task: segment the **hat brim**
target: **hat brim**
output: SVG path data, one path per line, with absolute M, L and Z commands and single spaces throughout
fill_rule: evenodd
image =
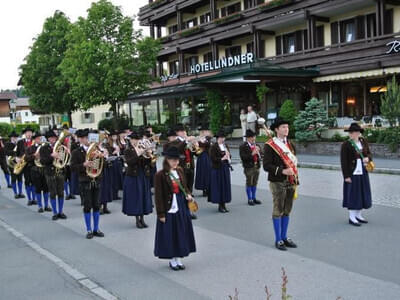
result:
M 359 129 L 352 129 L 348 128 L 350 129 L 345 129 L 344 132 L 358 132 L 363 133 L 364 131 L 365 130 L 361 128 Z

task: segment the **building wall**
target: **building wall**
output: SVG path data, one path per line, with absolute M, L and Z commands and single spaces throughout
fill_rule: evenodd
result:
M 39 115 L 36 115 L 31 112 L 30 109 L 23 109 L 21 110 L 17 110 L 16 115 L 16 119 L 17 123 L 23 123 L 21 124 L 28 123 L 39 123 Z
M 97 129 L 98 126 L 98 122 L 106 118 L 105 113 L 109 112 L 110 106 L 108 105 L 100 105 L 85 111 L 78 111 L 73 113 L 72 115 L 72 119 L 73 127 L 78 129 L 82 129 L 87 128 Z M 90 114 L 90 118 L 85 118 L 85 114 Z
M 0 102 L 0 118 L 8 118 L 9 121 L 10 119 L 10 108 L 9 101 L 7 100 Z
M 393 16 L 394 28 L 394 32 L 400 32 L 400 8 L 399 6 L 395 6 L 397 7 L 394 7 Z

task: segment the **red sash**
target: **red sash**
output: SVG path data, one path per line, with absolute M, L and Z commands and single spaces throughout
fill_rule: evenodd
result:
M 291 168 L 295 174 L 294 176 L 288 176 L 289 182 L 292 184 L 297 184 L 298 172 L 296 165 L 293 162 L 289 157 L 273 140 L 274 139 L 270 139 L 266 144 L 268 144 L 278 155 L 282 160 L 287 168 Z M 288 142 L 288 147 L 291 152 L 293 152 L 292 148 Z

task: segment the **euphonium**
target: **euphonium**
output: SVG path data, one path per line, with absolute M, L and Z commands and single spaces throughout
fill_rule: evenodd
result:
M 21 174 L 23 170 L 27 163 L 25 159 L 25 154 L 24 154 L 19 161 L 15 163 L 14 167 L 14 171 L 13 171 L 15 175 L 17 175 Z M 14 149 L 16 151 L 17 149 L 17 145 Z M 16 162 L 16 157 L 15 160 Z
M 69 163 L 70 159 L 70 154 L 67 147 L 63 145 L 64 139 L 70 135 L 70 133 L 66 130 L 65 130 L 60 134 L 59 138 L 55 144 L 53 151 L 53 153 L 58 153 L 59 158 L 55 159 L 54 158 L 53 164 L 57 169 L 61 169 L 63 168 Z
M 86 175 L 94 180 L 101 175 L 102 170 L 104 165 L 104 159 L 103 157 L 95 156 L 95 153 L 100 151 L 98 144 L 98 143 L 93 142 L 95 143 L 91 143 L 87 151 L 86 156 L 86 161 L 92 162 L 92 166 L 90 166 L 86 167 Z
M 40 157 L 36 155 L 39 154 L 41 147 L 47 144 L 48 143 L 41 143 L 43 144 L 39 145 L 35 153 L 35 156 L 37 156 L 37 158 L 35 158 L 34 163 L 37 167 L 42 168 L 43 166 L 40 161 Z
M 16 160 L 16 156 L 12 155 L 7 157 L 7 165 L 13 170 L 17 163 Z M 15 146 L 13 150 L 14 154 L 17 150 L 17 146 Z

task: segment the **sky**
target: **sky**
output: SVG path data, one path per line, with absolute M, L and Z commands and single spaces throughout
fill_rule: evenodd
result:
M 56 10 L 63 11 L 74 23 L 80 15 L 86 17 L 88 8 L 94 0 L 0 0 L 0 10 L 1 14 L 0 21 L 0 89 L 16 89 L 19 78 L 19 66 L 23 63 L 24 59 L 28 54 L 34 38 L 42 31 L 43 24 L 46 18 L 52 16 Z M 148 4 L 148 0 L 111 0 L 112 3 L 121 7 L 124 15 L 132 16 L 137 15 L 140 7 Z M 147 28 L 141 28 L 146 36 L 149 32 Z M 134 29 L 140 29 L 138 22 L 135 22 Z

